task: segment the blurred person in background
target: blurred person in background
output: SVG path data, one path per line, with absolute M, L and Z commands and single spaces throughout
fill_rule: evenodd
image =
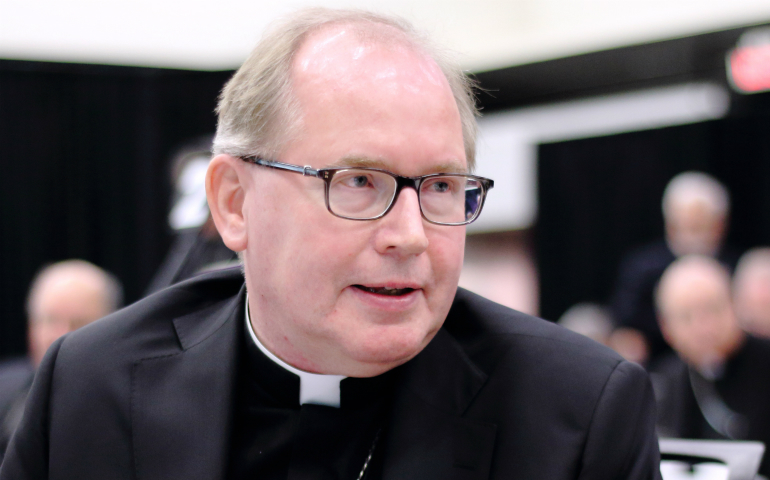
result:
M 733 288 L 736 312 L 739 322 L 745 331 L 759 337 L 770 338 L 770 248 L 765 247 L 753 249 L 745 253 L 741 258 L 736 269 L 733 282 Z
M 149 294 L 213 268 L 225 267 L 237 261 L 237 255 L 225 246 L 211 218 L 206 198 L 205 185 L 205 176 L 211 157 L 211 137 L 207 136 L 187 143 L 174 154 L 171 161 L 171 180 L 174 191 L 171 209 L 168 218 L 169 225 L 174 234 L 174 240 L 163 261 L 144 293 Z
M 557 323 L 570 330 L 585 336 L 597 342 L 610 347 L 627 360 L 644 366 L 648 356 L 647 343 L 634 331 L 624 328 L 614 328 L 614 324 L 608 309 L 598 304 L 586 302 L 573 305 L 561 316 Z
M 639 331 L 631 328 L 620 327 L 613 330 L 608 337 L 606 344 L 627 360 L 646 367 L 649 359 L 649 345 L 644 336 L 639 333 Z
M 609 313 L 606 308 L 598 304 L 587 302 L 576 304 L 569 308 L 560 318 L 557 323 L 562 326 L 572 331 L 587 337 L 601 344 L 606 345 L 613 328 L 613 324 Z
M 43 268 L 35 277 L 30 287 L 27 300 L 28 354 L 26 358 L 7 361 L 0 365 L 0 462 L 11 435 L 20 421 L 28 391 L 31 385 L 34 373 L 51 344 L 61 336 L 88 324 L 116 310 L 122 304 L 122 287 L 115 277 L 98 267 L 86 261 L 73 259 L 56 263 Z
M 685 256 L 672 263 L 664 272 L 656 293 L 656 301 L 662 333 L 675 352 L 662 359 L 651 374 L 658 403 L 658 427 L 660 435 L 684 438 L 754 440 L 770 443 L 770 342 L 746 334 L 739 326 L 733 306 L 730 275 L 726 268 L 713 258 L 702 256 Z M 770 473 L 770 459 L 766 456 L 759 471 L 767 477 Z
M 705 255 L 716 258 L 732 271 L 737 261 L 737 255 L 723 244 L 727 229 L 730 206 L 729 193 L 722 184 L 707 174 L 699 172 L 685 172 L 674 177 L 665 188 L 662 200 L 662 210 L 665 228 L 665 239 L 650 244 L 626 255 L 621 261 L 612 304 L 613 319 L 622 330 L 623 342 L 632 346 L 640 352 L 647 351 L 648 358 L 640 358 L 641 363 L 651 366 L 664 353 L 670 351 L 659 330 L 653 299 L 655 287 L 663 272 L 676 258 L 691 254 Z M 647 348 L 639 348 L 644 343 Z

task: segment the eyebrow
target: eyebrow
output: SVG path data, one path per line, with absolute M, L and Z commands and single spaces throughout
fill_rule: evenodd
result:
M 362 156 L 346 156 L 330 164 L 327 168 L 342 168 L 346 167 L 361 168 L 373 168 L 391 171 L 391 169 L 383 160 Z M 468 173 L 467 168 L 460 167 L 457 162 L 450 161 L 441 163 L 432 167 L 433 173 Z

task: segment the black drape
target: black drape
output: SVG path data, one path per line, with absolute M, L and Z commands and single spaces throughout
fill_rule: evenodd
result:
M 663 236 L 661 197 L 667 183 L 675 174 L 688 170 L 700 170 L 712 174 L 730 189 L 733 207 L 728 242 L 740 250 L 761 244 L 770 245 L 770 109 L 768 94 L 735 99 L 731 117 L 695 124 L 541 145 L 538 154 L 539 219 L 536 228 L 536 244 L 541 283 L 541 315 L 554 321 L 569 307 L 579 301 L 608 302 L 616 278 L 619 259 L 629 249 Z
M 137 299 L 161 261 L 171 239 L 166 220 L 169 204 L 168 156 L 185 140 L 215 131 L 215 99 L 231 72 L 199 72 L 151 68 L 105 66 L 0 60 L 0 209 L 2 220 L 0 231 L 0 357 L 23 353 L 25 346 L 24 298 L 34 273 L 45 263 L 74 257 L 86 259 L 116 274 L 124 284 L 127 302 Z

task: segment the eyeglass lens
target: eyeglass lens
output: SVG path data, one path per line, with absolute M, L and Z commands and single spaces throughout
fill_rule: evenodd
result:
M 329 207 L 333 213 L 347 218 L 366 219 L 377 217 L 387 210 L 396 192 L 397 182 L 395 178 L 383 172 L 354 169 L 347 169 L 336 172 L 329 185 Z M 438 176 L 426 178 L 420 185 L 420 204 L 423 215 L 432 222 L 448 224 L 461 224 L 471 221 L 478 213 L 484 189 L 479 181 L 465 176 Z

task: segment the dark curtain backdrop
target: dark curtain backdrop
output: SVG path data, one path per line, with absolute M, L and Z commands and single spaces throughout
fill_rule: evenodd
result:
M 0 210 L 2 217 L 0 229 L 0 358 L 25 352 L 25 296 L 32 277 L 43 264 L 69 258 L 84 258 L 114 273 L 123 281 L 127 302 L 136 301 L 159 264 L 171 240 L 166 220 L 170 189 L 166 164 L 170 154 L 187 139 L 214 132 L 216 96 L 232 72 L 201 72 L 146 68 L 65 64 L 0 60 Z
M 711 174 L 726 184 L 732 194 L 733 210 L 728 241 L 740 251 L 758 245 L 770 245 L 770 104 L 767 93 L 759 96 L 735 98 L 731 116 L 725 119 L 689 125 L 540 145 L 538 162 L 539 216 L 536 232 L 536 244 L 541 283 L 541 316 L 554 321 L 568 308 L 579 301 L 608 302 L 613 287 L 620 258 L 628 250 L 664 236 L 660 202 L 664 187 L 674 175 L 687 170 L 700 170 Z

